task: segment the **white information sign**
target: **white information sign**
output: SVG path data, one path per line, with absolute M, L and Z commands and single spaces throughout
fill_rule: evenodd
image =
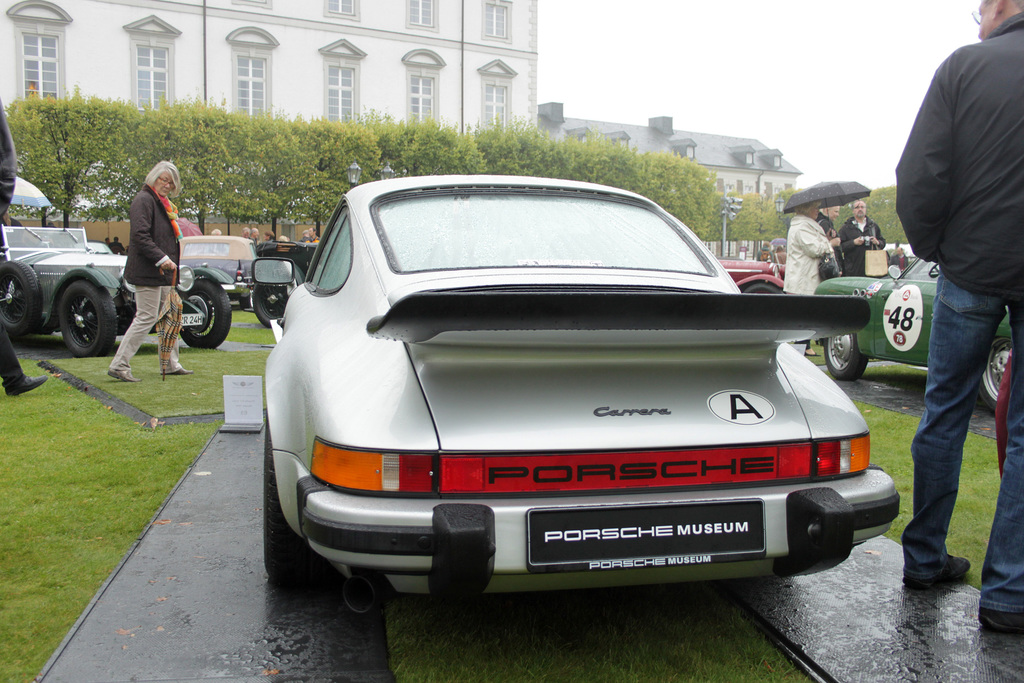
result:
M 224 375 L 223 383 L 225 423 L 224 428 L 228 431 L 258 431 L 262 428 L 263 420 L 263 403 L 262 376 L 240 376 Z
M 923 298 L 920 288 L 915 285 L 907 285 L 893 291 L 888 297 L 882 310 L 882 325 L 887 338 L 892 346 L 898 351 L 909 351 L 917 344 L 923 327 Z

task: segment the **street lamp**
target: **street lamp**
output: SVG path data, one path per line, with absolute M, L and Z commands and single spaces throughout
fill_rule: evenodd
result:
M 381 179 L 387 180 L 388 179 L 394 178 L 396 174 L 395 171 L 391 168 L 389 163 L 386 163 L 385 167 L 380 172 Z
M 782 196 L 777 196 L 774 203 L 778 214 L 783 213 L 786 202 Z
M 361 174 L 361 168 L 354 160 L 351 165 L 347 169 L 347 175 L 350 185 L 354 186 L 358 184 Z

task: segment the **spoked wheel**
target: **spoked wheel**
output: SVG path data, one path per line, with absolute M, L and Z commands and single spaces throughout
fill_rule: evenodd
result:
M 1006 368 L 1007 361 L 1012 347 L 1011 339 L 1003 337 L 994 340 L 990 349 L 987 365 L 981 381 L 980 396 L 983 401 L 990 409 L 995 410 L 999 387 Z
M 825 345 L 825 361 L 829 371 L 836 380 L 852 381 L 860 378 L 863 374 L 868 362 L 868 357 L 860 352 L 857 342 L 857 337 L 856 333 L 851 333 L 827 338 Z
M 71 284 L 65 292 L 59 305 L 59 315 L 61 331 L 65 345 L 75 357 L 107 356 L 113 348 L 117 330 L 117 315 L 113 300 L 105 289 L 100 288 L 85 280 L 79 280 Z
M 278 319 L 284 316 L 285 309 L 287 302 L 287 290 L 284 286 L 276 285 L 257 285 L 253 290 L 252 296 L 253 310 L 258 319 L 264 326 L 270 328 L 272 320 Z
M 36 331 L 40 324 L 42 312 L 42 295 L 37 275 L 29 265 L 18 261 L 11 261 L 0 264 L 0 317 L 10 337 L 18 337 Z

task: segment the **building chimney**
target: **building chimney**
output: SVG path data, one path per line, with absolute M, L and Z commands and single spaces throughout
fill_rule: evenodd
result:
M 550 102 L 539 105 L 538 112 L 540 117 L 543 117 L 556 124 L 561 124 L 565 122 L 563 111 L 563 103 L 557 102 Z
M 672 116 L 662 116 L 660 117 L 649 118 L 649 127 L 665 135 L 672 135 L 674 132 Z

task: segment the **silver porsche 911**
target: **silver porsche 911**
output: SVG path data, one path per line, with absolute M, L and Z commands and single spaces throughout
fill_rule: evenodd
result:
M 860 298 L 740 294 L 732 279 L 687 227 L 642 196 L 603 186 L 550 179 L 482 176 L 389 179 L 356 187 L 346 195 L 328 223 L 307 275 L 298 283 L 289 260 L 258 259 L 253 270 L 258 283 L 293 286 L 266 369 L 265 563 L 271 582 L 292 586 L 325 577 L 332 566 L 348 577 L 343 590 L 351 607 L 364 610 L 389 591 L 450 595 L 686 581 L 819 571 L 845 560 L 853 545 L 884 533 L 898 512 L 899 498 L 890 477 L 871 463 L 867 423 L 843 392 L 787 342 L 857 330 L 868 321 L 867 303 Z

